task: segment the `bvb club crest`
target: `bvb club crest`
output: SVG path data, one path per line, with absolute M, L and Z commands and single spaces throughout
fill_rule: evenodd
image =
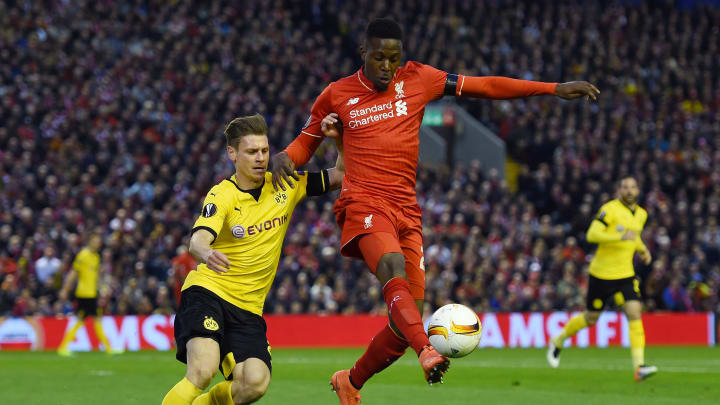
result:
M 220 328 L 219 327 L 218 323 L 212 318 L 214 317 L 208 317 L 206 316 L 203 323 L 205 328 L 206 329 L 212 331 L 216 331 Z

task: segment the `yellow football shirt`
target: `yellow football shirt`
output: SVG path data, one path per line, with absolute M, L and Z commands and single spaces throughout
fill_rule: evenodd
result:
M 219 274 L 200 263 L 196 270 L 189 273 L 183 286 L 183 290 L 195 285 L 206 288 L 228 302 L 248 311 L 262 315 L 264 302 L 275 276 L 283 242 L 293 212 L 297 204 L 308 195 L 308 172 L 298 172 L 299 179 L 294 188 L 275 191 L 271 181 L 271 174 L 267 173 L 258 200 L 249 193 L 240 189 L 234 175 L 213 187 L 205 198 L 202 213 L 193 226 L 193 232 L 199 229 L 209 230 L 216 237 L 210 247 L 228 256 L 230 268 L 227 273 Z M 323 192 L 327 191 L 327 173 L 320 176 Z
M 616 199 L 608 202 L 602 206 L 588 231 L 588 240 L 592 239 L 590 234 L 595 233 L 595 239 L 600 238 L 604 240 L 598 243 L 598 248 L 590 264 L 590 274 L 597 278 L 611 280 L 631 277 L 635 275 L 633 260 L 635 252 L 646 249 L 640 236 L 647 219 L 647 211 L 637 204 L 633 212 L 620 201 Z M 633 230 L 637 232 L 637 239 L 629 241 L 621 241 L 622 235 L 628 230 Z
M 92 251 L 86 247 L 81 250 L 76 256 L 72 265 L 73 269 L 78 273 L 78 281 L 75 293 L 76 298 L 97 298 L 99 270 L 100 266 L 100 255 L 96 252 Z

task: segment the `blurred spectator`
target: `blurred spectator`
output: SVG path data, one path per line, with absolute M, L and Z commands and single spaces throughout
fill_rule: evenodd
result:
M 55 275 L 61 266 L 61 260 L 56 255 L 54 247 L 49 246 L 44 249 L 44 255 L 35 262 L 35 272 L 37 279 L 40 283 L 44 283 Z

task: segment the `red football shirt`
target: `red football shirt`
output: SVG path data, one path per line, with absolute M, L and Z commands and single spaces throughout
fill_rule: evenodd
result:
M 313 105 L 310 118 L 299 137 L 313 137 L 312 142 L 302 142 L 303 146 L 315 150 L 324 137 L 320 127 L 321 120 L 330 113 L 337 113 L 343 124 L 343 150 L 346 172 L 343 184 L 343 193 L 358 193 L 379 197 L 400 205 L 416 204 L 415 187 L 419 145 L 419 130 L 427 103 L 443 96 L 447 73 L 427 65 L 411 61 L 396 70 L 394 77 L 386 90 L 379 92 L 364 75 L 361 69 L 349 76 L 332 83 L 322 92 Z M 290 155 L 298 168 L 307 162 Z

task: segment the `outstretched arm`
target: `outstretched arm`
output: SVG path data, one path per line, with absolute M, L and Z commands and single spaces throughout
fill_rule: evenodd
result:
M 554 95 L 566 99 L 573 99 L 586 96 L 596 101 L 600 91 L 592 84 L 584 81 L 577 81 L 562 83 L 552 83 L 522 80 L 496 76 L 490 76 L 478 77 L 449 74 L 447 81 L 457 80 L 455 95 L 459 97 L 502 99 L 520 98 L 541 95 Z
M 301 167 L 308 162 L 319 146 L 322 142 L 324 138 L 320 128 L 320 121 L 330 112 L 331 106 L 331 86 L 328 86 L 318 97 L 312 107 L 310 117 L 298 136 L 285 150 L 274 155 L 271 160 L 272 168 L 272 183 L 276 191 L 277 189 L 286 190 L 284 182 L 294 189 L 294 184 L 290 179 L 298 180 L 297 176 L 294 172 L 297 167 Z

